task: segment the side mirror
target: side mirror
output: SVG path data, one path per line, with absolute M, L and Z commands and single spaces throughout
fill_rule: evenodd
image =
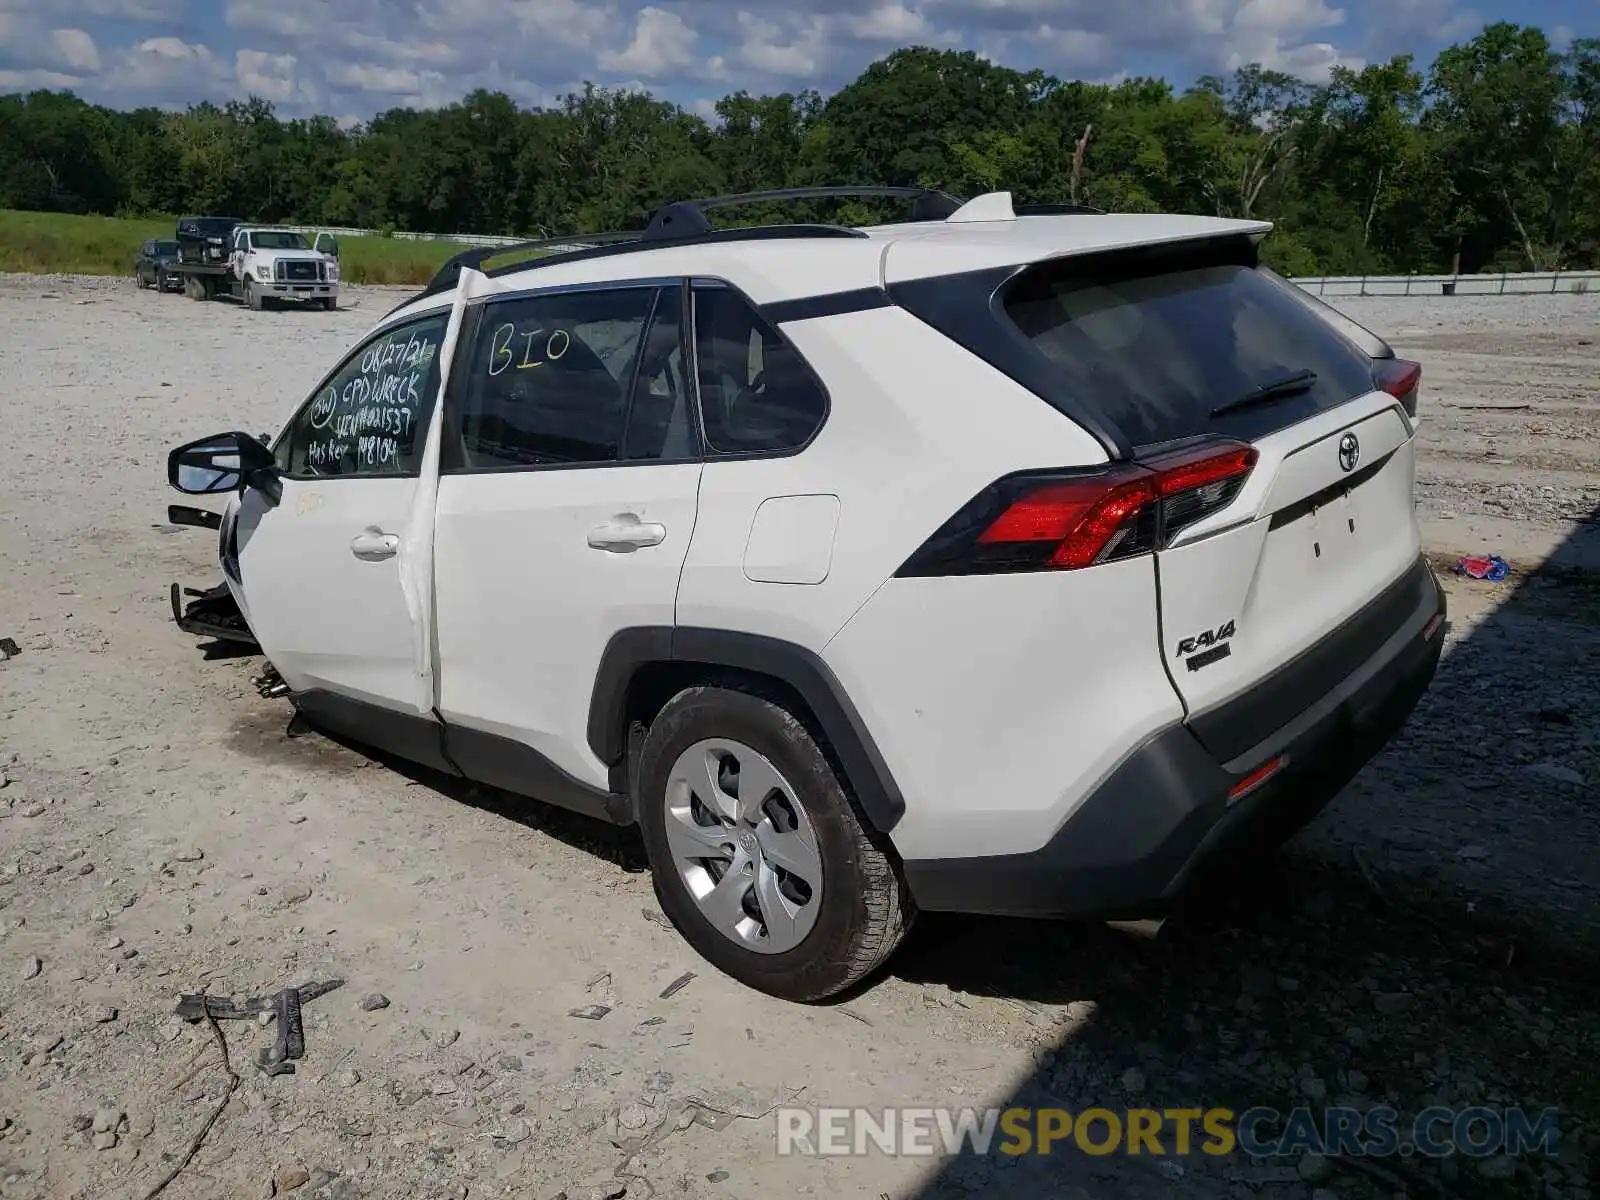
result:
M 169 482 L 176 490 L 193 495 L 214 495 L 254 487 L 275 504 L 280 498 L 282 489 L 276 465 L 270 450 L 259 441 L 243 433 L 233 432 L 207 438 L 178 447 L 169 454 L 168 470 Z
M 330 255 L 337 259 L 340 255 L 338 240 L 332 235 L 324 234 L 319 236 L 317 248 L 323 253 Z

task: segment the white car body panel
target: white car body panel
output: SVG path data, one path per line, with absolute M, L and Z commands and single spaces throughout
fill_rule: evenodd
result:
M 439 663 L 438 710 L 444 721 L 528 745 L 569 775 L 596 788 L 606 786 L 607 770 L 587 744 L 586 731 L 589 702 L 602 654 L 615 631 L 634 625 L 672 626 L 680 573 L 694 532 L 701 465 L 644 462 L 587 468 L 517 469 L 446 474 L 437 480 L 434 581 Z M 629 520 L 664 525 L 664 540 L 623 553 L 590 545 L 591 533 L 613 522 Z M 476 300 L 519 290 L 474 271 L 463 271 L 459 295 Z
M 439 711 L 447 722 L 499 735 L 530 746 L 574 778 L 604 788 L 608 774 L 585 740 L 589 705 L 601 656 L 615 631 L 632 626 L 672 626 L 680 571 L 694 531 L 700 464 L 643 464 L 594 470 L 511 471 L 445 475 L 440 481 L 437 527 L 437 614 L 440 663 Z M 629 513 L 640 522 L 665 525 L 664 541 L 622 554 L 589 546 L 588 533 Z
M 271 508 L 257 490 L 246 493 L 238 511 L 237 530 L 245 609 L 254 634 L 287 684 L 294 690 L 327 690 L 400 713 L 419 714 L 431 711 L 431 698 L 420 684 L 416 654 L 416 621 L 408 601 L 399 556 L 380 562 L 361 561 L 352 554 L 351 541 L 370 525 L 405 538 L 411 535 L 418 480 L 387 478 L 360 481 L 362 486 L 352 488 L 350 480 L 283 480 L 281 501 Z
M 243 583 L 227 580 L 248 624 L 291 690 L 327 690 L 406 715 L 431 715 L 435 705 L 432 605 L 434 517 L 444 387 L 465 307 L 465 280 L 455 298 L 440 350 L 440 386 L 429 404 L 429 426 L 418 478 L 283 479 L 280 503 L 269 506 L 259 491 L 249 490 L 224 516 L 236 520 L 238 552 Z M 374 562 L 355 557 L 353 539 L 370 529 L 398 539 L 394 557 Z M 438 301 L 417 313 L 441 311 Z
M 905 815 L 892 831 L 896 849 L 906 858 L 959 858 L 1034 851 L 1062 826 L 1096 783 L 1145 737 L 1181 718 L 1183 709 L 1164 672 L 1151 632 L 1158 615 L 1154 569 L 1146 557 L 1086 571 L 923 579 L 894 578 L 871 599 L 828 646 L 824 658 L 858 705 L 908 803 Z
M 817 651 L 942 521 L 997 475 L 1025 466 L 1057 466 L 1105 461 L 1098 443 L 1018 385 L 900 309 L 882 308 L 868 312 L 787 322 L 780 328 L 828 385 L 831 413 L 813 441 L 798 455 L 707 462 L 702 480 L 700 515 L 677 599 L 680 625 L 765 634 Z M 745 555 L 759 508 L 771 497 L 820 493 L 839 497 L 839 514 L 827 578 L 808 588 L 754 581 L 744 569 Z M 985 419 L 974 419 L 979 403 Z

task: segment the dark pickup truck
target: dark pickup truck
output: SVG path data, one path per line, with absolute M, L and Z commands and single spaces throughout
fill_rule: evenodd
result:
M 238 218 L 214 216 L 185 216 L 177 224 L 178 260 L 181 265 L 210 266 L 223 266 L 228 262 L 233 232 L 243 222 Z

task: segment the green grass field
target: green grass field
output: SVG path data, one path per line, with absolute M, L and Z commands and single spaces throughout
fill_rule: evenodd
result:
M 152 238 L 172 239 L 177 218 L 128 219 L 0 210 L 0 272 L 117 275 L 131 275 L 135 258 L 142 241 Z M 341 275 L 346 283 L 419 285 L 427 282 L 449 257 L 466 247 L 456 243 L 415 241 L 377 237 L 340 238 Z

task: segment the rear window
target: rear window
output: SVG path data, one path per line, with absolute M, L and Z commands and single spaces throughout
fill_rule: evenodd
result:
M 202 218 L 193 222 L 193 226 L 201 232 L 212 235 L 228 232 L 237 227 L 240 222 L 236 219 L 230 218 Z
M 1110 422 L 1136 446 L 1148 446 L 1211 432 L 1253 439 L 1375 390 L 1371 359 L 1342 338 L 1281 285 L 1247 265 L 1203 253 L 1197 256 L 1067 258 L 1040 264 L 1018 277 L 1001 299 L 1006 315 L 1050 364 L 1058 385 L 1078 403 Z M 1306 390 L 1215 416 L 1215 410 L 1260 389 L 1310 371 L 1317 377 Z

